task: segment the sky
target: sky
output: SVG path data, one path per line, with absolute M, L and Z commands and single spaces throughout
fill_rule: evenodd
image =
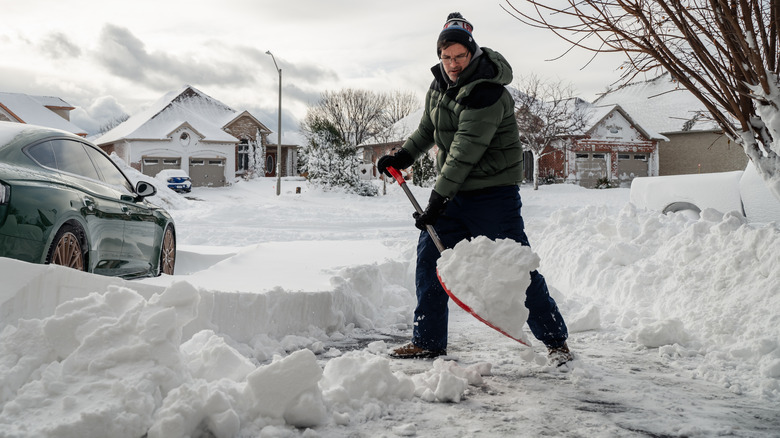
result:
M 500 51 L 512 65 L 516 79 L 531 74 L 572 85 L 582 99 L 592 100 L 618 79 L 619 55 L 600 55 L 593 63 L 589 53 L 574 51 L 555 61 L 569 47 L 550 33 L 524 26 L 501 7 L 509 8 L 507 1 L 416 1 L 370 2 L 355 0 L 281 2 L 264 0 L 182 1 L 147 1 L 121 2 L 33 0 L 25 2 L 4 2 L 0 19 L 0 91 L 58 96 L 77 108 L 71 119 L 83 125 L 98 124 L 123 111 L 132 115 L 168 92 L 190 84 L 237 110 L 249 110 L 271 129 L 277 130 L 279 76 L 271 56 L 265 53 L 271 51 L 282 73 L 283 134 L 297 130 L 298 123 L 323 92 L 355 87 L 379 91 L 410 91 L 422 98 L 431 80 L 429 68 L 436 63 L 435 40 L 449 12 L 459 11 L 473 24 L 476 43 Z

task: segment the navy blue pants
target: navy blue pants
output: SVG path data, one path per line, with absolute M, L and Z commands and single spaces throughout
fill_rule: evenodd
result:
M 448 203 L 445 211 L 434 227 L 445 247 L 452 248 L 461 240 L 483 235 L 493 240 L 508 238 L 530 247 L 521 215 L 521 201 L 518 186 L 503 186 L 472 192 L 459 193 Z M 448 315 L 448 296 L 437 278 L 436 264 L 440 254 L 426 230 L 420 233 L 417 250 L 416 284 L 417 304 L 414 314 L 413 344 L 431 350 L 445 350 L 447 345 Z M 550 348 L 560 347 L 568 337 L 567 328 L 554 300 L 550 296 L 544 277 L 535 270 L 531 274 L 531 285 L 527 288 L 525 305 L 529 310 L 528 324 L 534 336 Z

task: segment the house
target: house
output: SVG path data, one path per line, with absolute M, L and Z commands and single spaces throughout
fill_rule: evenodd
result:
M 587 105 L 587 123 L 582 132 L 556 142 L 554 146 L 548 146 L 539 162 L 540 177 L 573 182 L 585 187 L 595 187 L 598 181 L 604 179 L 623 185 L 629 184 L 634 177 L 645 176 L 653 176 L 658 174 L 658 143 L 667 140 L 663 136 L 643 126 L 619 105 L 602 106 L 597 107 L 577 98 L 576 105 Z M 525 152 L 524 161 L 525 180 L 532 180 L 533 160 L 531 152 Z
M 744 169 L 748 159 L 741 147 L 728 139 L 717 125 L 711 120 L 705 107 L 696 97 L 672 78 L 669 74 L 665 73 L 653 79 L 643 82 L 632 83 L 606 93 L 594 101 L 594 105 L 601 106 L 618 104 L 630 114 L 643 126 L 661 134 L 670 141 L 659 144 L 658 159 L 659 175 L 671 175 L 733 171 Z
M 0 121 L 7 121 L 19 123 L 38 125 L 67 131 L 86 138 L 87 132 L 83 129 L 70 122 L 70 112 L 76 108 L 58 97 L 29 95 L 25 94 L 0 92 Z
M 360 171 L 362 179 L 376 179 L 381 177 L 376 168 L 376 163 L 378 159 L 385 155 L 392 154 L 403 145 L 405 141 L 417 128 L 424 112 L 424 108 L 420 108 L 398 121 L 387 131 L 377 136 L 358 146 L 358 150 L 362 152 L 363 159 Z M 401 170 L 407 180 L 411 177 L 411 167 L 405 171 Z
M 271 131 L 248 111 L 237 111 L 191 86 L 187 85 L 182 89 L 168 93 L 150 106 L 96 139 L 95 143 L 108 153 L 114 152 L 133 167 L 146 175 L 154 176 L 162 170 L 174 168 L 184 170 L 189 174 L 194 186 L 223 186 L 235 178 L 259 169 L 263 176 L 276 177 L 277 146 L 269 144 L 268 137 Z M 297 159 L 297 147 L 293 145 L 282 145 L 282 176 L 290 175 Z

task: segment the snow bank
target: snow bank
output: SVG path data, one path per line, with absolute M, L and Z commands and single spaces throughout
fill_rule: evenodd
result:
M 201 330 L 184 343 L 183 328 L 196 318 L 201 294 L 187 282 L 178 282 L 147 299 L 128 288 L 112 286 L 102 294 L 95 293 L 61 304 L 50 318 L 25 320 L 0 332 L 0 436 L 91 437 L 97 429 L 103 436 L 165 438 L 193 436 L 205 429 L 216 437 L 255 436 L 286 427 L 308 428 L 326 424 L 344 425 L 354 421 L 365 421 L 386 414 L 391 404 L 417 396 L 426 401 L 459 402 L 469 385 L 482 385 L 481 375 L 490 372 L 490 365 L 480 364 L 464 369 L 453 362 L 436 361 L 426 374 L 410 377 L 400 372 L 391 373 L 384 342 L 375 343 L 366 351 L 351 352 L 331 360 L 322 369 L 312 349 L 300 349 L 286 356 L 277 355 L 265 366 L 248 358 L 211 330 Z
M 609 216 L 602 207 L 566 208 L 554 213 L 549 224 L 536 236 L 539 243 L 533 247 L 542 257 L 541 273 L 556 280 L 556 286 L 567 291 L 568 307 L 581 310 L 586 303 L 598 307 L 601 320 L 630 329 L 630 339 L 647 348 L 659 348 L 659 354 L 672 357 L 699 355 L 704 358 L 694 373 L 722 383 L 736 392 L 755 390 L 774 397 L 780 394 L 780 293 L 780 227 L 776 224 L 747 224 L 742 215 L 705 209 L 697 221 L 680 214 L 663 215 L 638 209 L 629 203 L 617 216 Z
M 438 272 L 443 283 L 455 297 L 483 319 L 518 340 L 530 346 L 530 342 L 524 330 L 525 323 L 528 318 L 528 310 L 525 306 L 525 291 L 531 284 L 530 273 L 538 268 L 540 259 L 530 248 L 510 239 L 499 239 L 494 241 L 484 236 L 479 236 L 470 241 L 464 240 L 442 253 L 437 265 Z

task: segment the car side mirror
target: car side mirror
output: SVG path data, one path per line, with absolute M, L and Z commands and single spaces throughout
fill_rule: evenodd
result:
M 138 181 L 135 188 L 135 191 L 138 197 L 137 199 L 140 200 L 146 197 L 153 196 L 157 193 L 155 186 L 147 182 L 143 181 Z

